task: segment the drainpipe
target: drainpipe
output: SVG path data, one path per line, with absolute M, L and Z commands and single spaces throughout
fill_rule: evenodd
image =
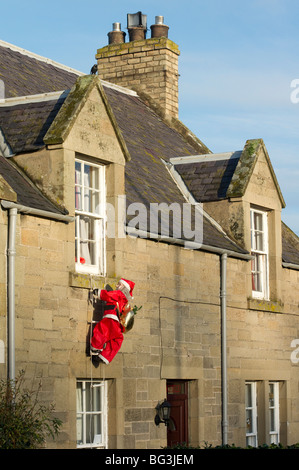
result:
M 227 400 L 227 355 L 226 332 L 226 306 L 227 302 L 226 297 L 227 262 L 227 253 L 223 253 L 221 256 L 221 289 L 220 293 L 221 307 L 221 363 L 222 403 L 222 445 L 227 445 L 228 441 L 228 423 Z
M 15 381 L 15 261 L 16 251 L 15 247 L 16 229 L 17 212 L 17 208 L 14 207 L 9 209 L 9 223 L 8 246 L 7 254 L 8 256 L 8 326 L 8 378 L 13 381 Z

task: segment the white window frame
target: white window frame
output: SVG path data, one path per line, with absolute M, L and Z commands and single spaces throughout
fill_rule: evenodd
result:
M 279 382 L 274 382 L 270 381 L 269 384 L 269 424 L 270 444 L 279 444 L 280 438 L 280 428 L 279 405 Z
M 245 385 L 246 390 L 245 391 L 245 417 L 246 423 L 245 421 L 246 429 L 246 446 L 257 447 L 258 445 L 258 440 L 257 417 L 258 417 L 257 410 L 257 382 L 246 382 Z M 247 393 L 248 388 L 250 389 L 251 403 L 248 402 L 249 393 Z M 250 431 L 248 430 L 250 427 Z
M 75 263 L 77 272 L 100 275 L 105 275 L 106 267 L 105 244 L 106 211 L 105 176 L 105 166 L 92 163 L 88 161 L 80 159 L 75 159 L 75 217 L 76 231 L 75 240 L 76 258 Z M 89 185 L 86 177 L 88 167 L 92 168 L 92 171 Z M 82 235 L 85 231 L 85 237 Z M 86 234 L 89 230 L 91 232 Z
M 251 273 L 252 281 L 252 296 L 253 298 L 269 300 L 269 255 L 268 232 L 268 212 L 252 208 L 250 210 L 251 240 L 251 253 L 255 258 L 252 262 L 252 269 Z M 261 216 L 262 225 L 261 229 L 257 228 L 255 222 L 255 215 Z M 255 288 L 255 284 L 260 285 L 260 289 Z M 258 237 L 260 241 L 259 247 L 257 241 Z
M 88 448 L 107 449 L 108 444 L 107 411 L 107 385 L 106 381 L 94 381 L 90 379 L 84 380 L 77 380 L 76 389 L 76 399 L 77 417 L 76 421 L 77 441 L 77 448 Z M 95 423 L 100 423 L 101 434 L 97 434 L 93 428 L 98 425 Z M 100 409 L 96 409 L 96 403 L 100 403 Z

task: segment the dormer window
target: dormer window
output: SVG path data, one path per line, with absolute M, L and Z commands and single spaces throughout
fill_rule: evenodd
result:
M 254 258 L 252 261 L 252 294 L 253 298 L 269 300 L 269 264 L 268 231 L 268 219 L 267 212 L 255 209 L 252 208 L 250 212 L 251 220 L 251 253 Z
M 105 169 L 104 165 L 98 165 L 81 160 L 75 160 L 75 211 L 76 219 L 75 242 L 75 253 L 76 269 L 78 272 L 103 275 L 105 272 L 105 176 Z

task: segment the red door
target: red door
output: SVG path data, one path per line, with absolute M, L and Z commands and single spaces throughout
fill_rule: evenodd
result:
M 171 405 L 170 419 L 170 424 L 167 431 L 167 446 L 173 446 L 184 443 L 188 444 L 188 381 L 175 381 L 167 380 L 167 399 Z

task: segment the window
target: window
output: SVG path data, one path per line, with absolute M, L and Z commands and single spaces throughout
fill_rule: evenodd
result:
M 106 383 L 102 382 L 86 380 L 79 380 L 77 384 L 77 448 L 107 448 L 107 426 Z
M 75 160 L 75 214 L 76 218 L 75 227 L 75 249 L 76 271 L 83 272 L 105 275 L 105 174 L 103 165 L 97 165 L 79 160 Z
M 265 299 L 269 299 L 268 262 L 268 228 L 267 213 L 255 209 L 251 209 L 251 252 L 254 258 L 252 261 L 252 294 L 254 298 Z
M 258 382 L 254 381 L 245 383 L 245 396 L 246 418 L 246 446 L 257 447 L 258 445 L 258 441 L 262 441 L 261 444 L 279 444 L 281 437 L 280 429 L 281 425 L 280 418 L 280 398 L 280 384 L 283 382 L 275 381 L 262 381 Z
M 257 397 L 256 382 L 247 382 L 245 385 L 245 395 L 246 417 L 246 446 L 257 447 L 258 443 L 257 428 Z
M 270 428 L 269 426 L 270 432 L 270 443 L 277 444 L 279 443 L 280 436 L 279 435 L 279 422 L 280 424 L 279 415 L 279 382 L 269 382 L 269 420 Z

